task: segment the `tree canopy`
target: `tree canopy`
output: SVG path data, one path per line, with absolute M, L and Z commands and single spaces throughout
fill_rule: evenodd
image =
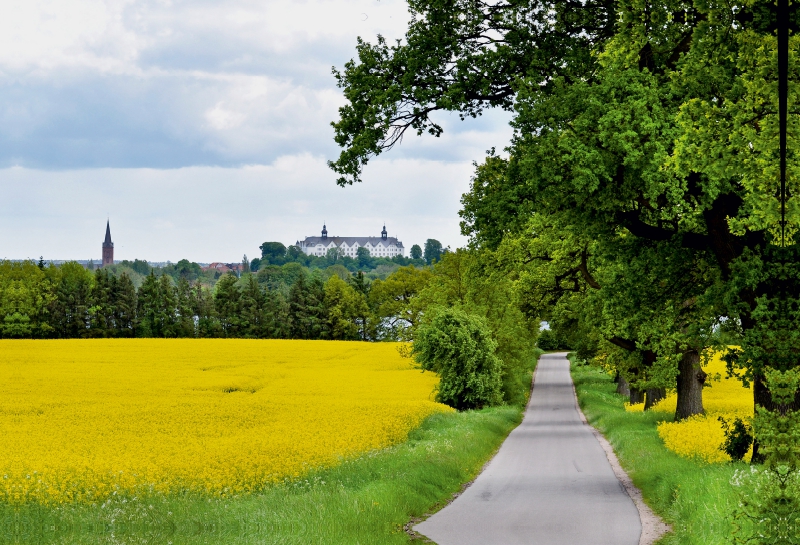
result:
M 478 2 L 410 2 L 412 21 L 404 39 L 395 44 L 358 42 L 358 58 L 335 74 L 347 100 L 334 127 L 342 153 L 331 165 L 341 186 L 358 180 L 368 159 L 398 144 L 407 129 L 438 136 L 442 130 L 433 117 L 438 110 L 457 111 L 464 118 L 479 115 L 485 107 L 501 107 L 513 112 L 514 135 L 503 156 L 492 151 L 477 167 L 470 192 L 463 197 L 462 229 L 476 247 L 497 250 L 499 265 L 515 278 L 529 313 L 582 330 L 587 352 L 603 350 L 616 370 L 642 388 L 681 385 L 698 366 L 698 355 L 708 348 L 724 348 L 732 338 L 740 348 L 728 350 L 729 369 L 754 387 L 756 444 L 754 459 L 779 472 L 796 466 L 797 440 L 786 434 L 800 405 L 800 238 L 798 155 L 793 152 L 800 129 L 800 71 L 796 62 L 800 36 L 787 33 L 790 25 L 797 27 L 798 11 L 764 1 L 732 2 L 671 0 L 617 3 L 525 2 L 489 4 Z

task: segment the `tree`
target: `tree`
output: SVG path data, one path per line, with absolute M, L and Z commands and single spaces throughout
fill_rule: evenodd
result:
M 89 309 L 91 305 L 91 295 L 94 278 L 90 272 L 78 263 L 73 261 L 63 264 L 54 271 L 52 275 L 55 286 L 55 297 L 52 301 L 50 308 L 51 322 L 56 336 L 63 338 L 83 338 L 87 336 L 90 323 Z
M 413 259 L 421 259 L 423 255 L 423 253 L 421 247 L 417 244 L 415 244 L 411 247 L 410 252 L 410 257 Z
M 156 337 L 167 338 L 176 336 L 177 310 L 177 299 L 171 278 L 167 275 L 156 277 L 152 270 L 138 291 L 137 295 L 139 326 L 137 333 L 142 337 Z
M 242 295 L 237 284 L 238 280 L 235 274 L 229 273 L 224 275 L 216 284 L 214 290 L 214 305 L 219 325 L 223 337 L 236 337 L 240 336 L 243 324 L 241 313 L 241 302 Z
M 106 270 L 98 268 L 95 272 L 90 305 L 89 309 L 90 321 L 90 331 L 89 335 L 93 337 L 110 337 L 115 335 L 115 331 L 114 316 L 116 312 L 116 303 L 117 279 Z
M 210 290 L 204 286 L 200 282 L 196 282 L 192 289 L 193 312 L 197 319 L 196 330 L 197 337 L 202 338 L 218 337 L 221 331 L 214 303 L 214 297 Z
M 412 353 L 422 369 L 437 372 L 441 378 L 437 389 L 436 400 L 460 410 L 475 409 L 500 404 L 502 400 L 501 385 L 502 364 L 495 351 L 497 345 L 484 321 L 480 318 L 456 309 L 446 309 L 440 311 L 432 318 L 421 325 L 418 329 Z
M 169 274 L 176 282 L 181 278 L 185 278 L 187 281 L 192 282 L 196 280 L 201 276 L 203 271 L 197 263 L 188 261 L 187 259 L 182 259 L 174 265 L 168 265 L 161 270 L 162 274 Z
M 124 271 L 119 277 L 116 286 L 114 312 L 114 322 L 116 329 L 116 336 L 123 337 L 132 337 L 136 335 L 137 319 L 137 305 L 136 290 L 132 281 Z
M 310 257 L 305 254 L 297 245 L 292 245 L 287 248 L 286 253 L 286 258 L 287 262 L 297 262 L 301 261 L 305 262 L 306 258 Z
M 433 239 L 427 239 L 424 250 L 424 258 L 427 264 L 431 264 L 439 260 L 441 256 L 442 252 L 442 247 L 441 243 L 437 240 Z
M 138 274 L 145 276 L 149 275 L 152 269 L 147 261 L 145 260 L 134 259 L 134 261 L 124 260 L 119 264 L 123 266 L 128 267 Z
M 176 297 L 176 302 L 177 318 L 175 326 L 175 336 L 180 337 L 195 337 L 195 317 L 193 295 L 191 284 L 187 278 L 181 277 L 178 281 L 175 291 Z
M 255 277 L 251 274 L 246 276 L 241 292 L 240 306 L 241 326 L 241 335 L 250 338 L 268 338 L 272 336 L 273 325 L 269 311 L 268 303 L 266 295 L 259 285 Z
M 378 336 L 395 340 L 411 340 L 411 334 L 419 323 L 424 309 L 423 302 L 419 299 L 419 295 L 429 281 L 432 275 L 429 270 L 418 269 L 409 266 L 399 268 L 384 280 L 377 279 L 372 282 L 369 294 L 369 301 L 377 317 L 381 322 Z
M 288 301 L 289 334 L 291 338 L 300 339 L 320 339 L 326 336 L 326 326 L 327 318 L 325 314 L 325 305 L 324 301 L 325 295 L 323 283 L 317 275 L 312 275 L 309 280 L 303 273 L 292 286 L 289 294 Z
M 683 252 L 698 253 L 693 262 L 709 257 L 714 270 L 705 292 L 726 293 L 724 315 L 740 326 L 743 354 L 731 354 L 731 366 L 741 365 L 746 380 L 753 379 L 756 405 L 780 412 L 765 381 L 767 368 L 779 369 L 782 374 L 800 364 L 774 359 L 776 353 L 800 353 L 800 336 L 789 335 L 785 324 L 800 320 L 791 312 L 778 324 L 767 309 L 791 297 L 800 282 L 790 275 L 780 282 L 774 274 L 796 260 L 797 245 L 774 251 L 776 238 L 798 222 L 795 207 L 785 216 L 775 197 L 778 166 L 777 102 L 772 91 L 776 77 L 775 40 L 766 30 L 772 15 L 746 4 L 735 8 L 743 24 L 732 24 L 729 5 L 703 4 L 675 13 L 671 4 L 653 2 L 619 7 L 589 3 L 574 19 L 563 15 L 574 6 L 499 5 L 494 21 L 533 8 L 532 17 L 497 27 L 497 37 L 482 43 L 483 29 L 494 24 L 480 9 L 495 10 L 495 5 L 413 3 L 412 11 L 417 14 L 402 44 L 395 46 L 358 44 L 360 63 L 350 62 L 338 77 L 350 103 L 340 110 L 336 141 L 345 148 L 333 166 L 342 185 L 356 180 L 369 157 L 393 146 L 408 127 L 437 134 L 442 130 L 429 119 L 430 112 L 448 108 L 469 116 L 494 102 L 481 89 L 508 89 L 504 97 L 514 102 L 516 136 L 512 144 L 508 176 L 501 176 L 502 194 L 512 196 L 515 183 L 522 198 L 505 200 L 514 219 L 504 217 L 503 208 L 484 208 L 485 217 L 511 229 L 515 218 L 531 213 L 572 214 L 571 223 L 590 238 L 612 243 L 615 236 L 632 237 L 656 245 L 667 243 Z M 776 326 L 794 348 L 770 346 Z M 520 59 L 487 73 L 488 60 Z M 575 33 L 571 22 L 592 22 Z M 791 156 L 788 169 L 797 170 L 797 156 Z M 549 21 L 537 20 L 536 14 L 547 12 Z M 447 54 L 431 54 L 438 48 L 447 50 Z M 589 50 L 602 52 L 590 60 Z M 789 124 L 800 123 L 794 112 Z M 800 407 L 800 397 L 788 406 Z M 627 21 L 615 28 L 611 21 Z M 511 41 L 525 34 L 526 41 Z
M 332 275 L 324 285 L 324 300 L 328 324 L 327 329 L 329 338 L 336 340 L 348 340 L 365 339 L 369 310 L 365 296 L 338 276 Z
M 325 257 L 329 264 L 334 264 L 341 259 L 345 255 L 342 249 L 338 247 L 334 247 L 327 250 Z
M 282 265 L 287 254 L 287 249 L 285 245 L 279 242 L 265 242 L 260 246 L 261 254 L 261 260 L 265 263 L 280 265 Z
M 523 313 L 519 295 L 509 275 L 495 266 L 497 255 L 491 251 L 474 249 L 457 251 L 445 254 L 432 268 L 433 275 L 419 296 L 424 316 L 443 308 L 455 308 L 484 319 L 493 339 L 497 342 L 497 354 L 502 363 L 502 389 L 504 400 L 511 404 L 524 404 L 527 400 L 535 354 L 536 339 L 538 330 L 538 317 L 528 317 Z
M 343 149 L 336 161 L 328 163 L 339 176 L 337 184 L 344 185 L 360 180 L 361 170 L 368 160 L 399 143 L 407 130 L 439 136 L 443 129 L 430 117 L 437 111 L 455 111 L 462 117 L 477 117 L 487 107 L 513 108 L 517 91 L 516 81 L 524 81 L 546 93 L 563 81 L 585 80 L 596 68 L 597 58 L 595 54 L 614 33 L 617 16 L 614 2 L 606 0 L 579 2 L 540 1 L 524 2 L 437 2 L 430 0 L 411 0 L 409 4 L 411 23 L 403 41 L 391 46 L 380 36 L 374 46 L 359 39 L 356 48 L 359 60 L 346 63 L 343 72 L 333 71 L 348 103 L 339 109 L 340 119 L 333 123 L 335 140 Z
M 54 329 L 49 322 L 51 306 L 56 297 L 53 283 L 48 273 L 53 272 L 26 261 L 15 263 L 8 261 L 0 261 L 0 336 L 8 338 L 40 338 L 50 336 Z
M 357 265 L 361 268 L 365 269 L 369 269 L 374 268 L 374 261 L 368 249 L 362 246 L 356 249 L 356 259 Z

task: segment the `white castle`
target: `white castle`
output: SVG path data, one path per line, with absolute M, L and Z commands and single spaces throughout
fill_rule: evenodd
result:
M 366 248 L 372 257 L 383 257 L 390 258 L 397 255 L 404 256 L 404 245 L 394 237 L 388 237 L 385 224 L 380 237 L 328 237 L 327 225 L 323 225 L 321 236 L 306 237 L 304 241 L 297 241 L 295 245 L 308 255 L 325 256 L 330 249 L 335 248 L 340 249 L 343 256 L 355 258 L 359 247 Z

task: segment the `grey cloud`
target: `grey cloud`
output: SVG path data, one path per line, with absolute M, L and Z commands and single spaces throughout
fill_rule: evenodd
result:
M 249 164 L 269 164 L 280 156 L 304 153 L 332 158 L 338 154 L 330 125 L 343 99 L 330 72 L 331 65 L 341 66 L 353 56 L 356 35 L 372 41 L 379 32 L 391 37 L 402 35 L 406 5 L 400 0 L 354 0 L 291 2 L 232 0 L 224 2 L 202 0 L 189 2 L 142 1 L 113 7 L 119 17 L 105 14 L 106 26 L 75 39 L 68 48 L 61 43 L 38 64 L 30 59 L 20 64 L 0 54 L 0 165 L 48 169 L 93 168 L 177 168 L 195 165 L 232 167 Z M 440 114 L 448 136 L 444 139 L 410 136 L 391 153 L 394 158 L 416 158 L 450 161 L 472 157 L 474 134 L 483 133 L 499 140 L 494 144 L 501 147 L 508 139 L 507 117 L 500 113 L 463 123 L 446 114 Z M 367 10 L 371 14 L 367 23 L 360 19 Z

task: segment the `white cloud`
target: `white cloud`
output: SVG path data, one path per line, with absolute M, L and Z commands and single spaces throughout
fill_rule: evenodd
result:
M 444 112 L 436 117 L 446 130 L 443 139 L 409 134 L 403 143 L 366 167 L 363 186 L 339 189 L 324 161 L 338 155 L 330 124 L 344 100 L 329 70 L 354 57 L 357 35 L 373 42 L 379 33 L 391 41 L 402 37 L 409 19 L 404 0 L 6 0 L 0 4 L 0 229 L 0 257 L 97 258 L 106 214 L 110 214 L 118 258 L 238 260 L 243 252 L 253 257 L 260 243 L 271 238 L 289 243 L 317 232 L 323 219 L 337 235 L 378 233 L 383 221 L 410 246 L 432 236 L 453 247 L 463 243 L 458 227 L 459 196 L 467 187 L 473 161 L 491 146 L 503 147 L 509 140 L 508 114 L 498 111 L 465 123 Z
M 305 154 L 281 157 L 272 164 L 238 168 L 190 167 L 173 170 L 141 169 L 102 169 L 59 171 L 42 171 L 19 168 L 0 170 L 0 187 L 5 197 L 0 203 L 0 258 L 98 258 L 107 214 L 110 218 L 117 259 L 143 258 L 153 260 L 238 261 L 244 253 L 256 257 L 260 243 L 271 239 L 293 244 L 299 238 L 316 234 L 325 220 L 332 235 L 377 235 L 385 221 L 391 236 L 400 236 L 407 248 L 433 237 L 454 248 L 466 242 L 459 232 L 457 211 L 461 194 L 469 188 L 470 164 L 403 159 L 378 161 L 370 167 L 365 182 L 348 188 L 337 187 L 322 158 Z

